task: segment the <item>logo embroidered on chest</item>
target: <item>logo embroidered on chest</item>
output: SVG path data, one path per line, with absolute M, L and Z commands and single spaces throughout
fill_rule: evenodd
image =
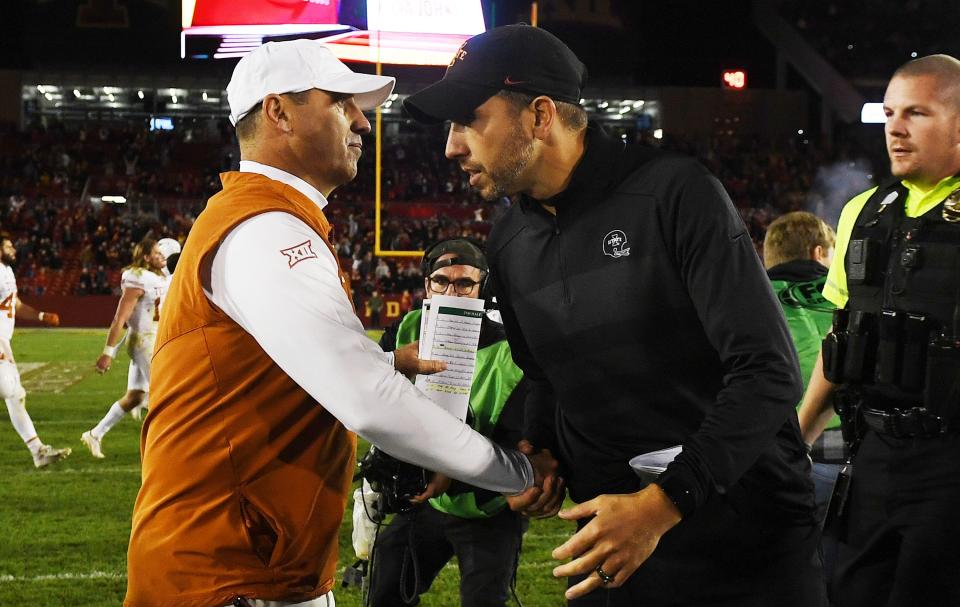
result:
M 316 254 L 312 248 L 312 241 L 309 240 L 294 246 L 279 251 L 287 258 L 289 267 L 292 268 L 298 263 L 306 259 L 317 258 Z
M 622 230 L 612 230 L 604 237 L 602 245 L 604 255 L 616 258 L 629 256 L 630 252 L 626 235 Z

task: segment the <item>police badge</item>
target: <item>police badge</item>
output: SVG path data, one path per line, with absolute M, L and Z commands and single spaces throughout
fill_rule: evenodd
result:
M 960 188 L 959 188 L 948 195 L 944 202 L 942 213 L 942 216 L 945 221 L 952 223 L 956 223 L 960 222 Z

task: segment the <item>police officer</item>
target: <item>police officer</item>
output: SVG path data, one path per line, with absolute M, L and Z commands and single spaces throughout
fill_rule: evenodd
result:
M 839 220 L 836 252 L 839 263 L 832 264 L 823 295 L 845 311 L 836 316 L 833 333 L 826 341 L 799 414 L 806 442 L 815 439 L 833 414 L 828 397 L 837 384 L 845 384 L 855 397 L 844 410 L 845 429 L 856 446 L 848 492 L 835 493 L 840 523 L 834 527 L 842 542 L 833 593 L 838 606 L 959 605 L 960 597 L 960 524 L 956 518 L 960 501 L 960 392 L 960 175 L 960 61 L 945 55 L 933 55 L 907 62 L 892 75 L 884 99 L 886 144 L 894 179 L 850 200 Z
M 507 500 L 503 496 L 436 475 L 427 492 L 413 499 L 420 504 L 411 510 L 397 515 L 376 541 L 370 587 L 372 607 L 398 607 L 419 602 L 419 595 L 426 592 L 447 562 L 456 554 L 461 574 L 460 605 L 467 607 L 492 607 L 504 605 L 508 599 L 527 519 L 507 507 Z M 474 376 L 470 395 L 468 420 L 476 430 L 503 445 L 513 447 L 520 441 L 526 385 L 522 372 L 513 361 L 502 325 L 484 317 L 481 329 Z M 427 297 L 442 295 L 476 298 L 485 296 L 482 292 L 489 270 L 486 256 L 477 243 L 462 237 L 438 242 L 426 251 L 422 265 Z M 386 352 L 419 340 L 422 311 L 418 309 L 410 312 L 384 333 L 380 345 Z M 437 493 L 424 505 L 425 498 Z

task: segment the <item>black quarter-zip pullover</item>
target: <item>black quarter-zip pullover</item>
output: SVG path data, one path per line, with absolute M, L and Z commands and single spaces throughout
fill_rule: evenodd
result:
M 684 450 L 661 477 L 660 483 L 688 491 L 695 508 L 716 491 L 780 520 L 809 521 L 813 515 L 812 485 L 795 409 L 803 389 L 795 351 L 781 310 L 742 221 L 718 180 L 693 159 L 636 146 L 627 146 L 591 124 L 586 135 L 586 150 L 565 191 L 544 203 L 557 209 L 554 217 L 537 201 L 522 197 L 495 226 L 487 243 L 492 278 L 515 360 L 534 385 L 528 405 L 527 434 L 536 444 L 558 449 L 573 499 L 581 502 L 600 494 L 634 492 L 641 486 L 627 461 L 638 454 L 681 444 Z

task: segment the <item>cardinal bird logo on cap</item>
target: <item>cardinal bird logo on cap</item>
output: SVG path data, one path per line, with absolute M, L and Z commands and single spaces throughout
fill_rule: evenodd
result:
M 458 49 L 454 54 L 449 63 L 448 68 L 453 66 L 457 61 L 462 61 L 467 55 L 467 51 L 465 50 L 466 40 Z

